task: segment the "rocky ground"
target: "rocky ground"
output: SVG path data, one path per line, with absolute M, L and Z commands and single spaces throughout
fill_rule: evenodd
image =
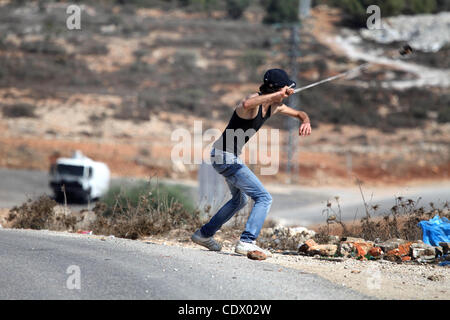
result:
M 438 299 L 443 300 L 448 299 L 450 284 L 450 268 L 427 264 L 397 263 L 384 260 L 374 261 L 363 261 L 347 258 L 332 259 L 304 256 L 291 252 L 273 253 L 273 256 L 265 261 L 281 266 L 293 268 L 306 272 L 316 274 L 333 282 L 350 288 L 368 295 L 383 299 L 401 299 L 428 300 Z M 176 238 L 150 237 L 144 240 L 164 245 L 189 247 L 203 249 L 191 242 L 187 234 Z M 223 241 L 225 252 L 234 252 L 234 245 L 238 238 L 234 237 Z

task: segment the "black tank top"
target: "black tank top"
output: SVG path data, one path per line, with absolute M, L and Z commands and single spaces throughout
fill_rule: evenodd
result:
M 241 154 L 243 147 L 248 141 L 261 127 L 271 115 L 271 107 L 270 105 L 265 116 L 262 115 L 262 105 L 260 105 L 257 116 L 252 119 L 246 119 L 240 118 L 235 110 L 226 128 L 219 139 L 214 143 L 213 147 L 220 150 L 236 154 L 237 155 Z

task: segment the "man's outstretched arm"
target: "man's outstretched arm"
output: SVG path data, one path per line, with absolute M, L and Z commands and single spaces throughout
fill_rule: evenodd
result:
M 280 90 L 274 93 L 268 94 L 261 94 L 263 95 L 254 94 L 248 97 L 241 102 L 241 106 L 245 109 L 249 109 L 257 107 L 262 104 L 265 103 L 280 103 L 290 95 L 293 94 L 294 90 L 286 86 Z
M 305 112 L 293 109 L 293 108 L 286 106 L 288 105 L 281 104 L 283 105 L 278 106 L 274 112 L 275 113 L 273 114 L 278 113 L 299 119 L 302 123 L 299 129 L 299 135 L 301 136 L 305 136 L 310 135 L 312 130 L 311 129 L 310 120 L 308 116 Z

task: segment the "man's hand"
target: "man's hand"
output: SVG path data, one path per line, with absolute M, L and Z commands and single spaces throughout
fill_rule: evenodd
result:
M 273 97 L 274 101 L 280 103 L 294 93 L 294 89 L 290 88 L 287 86 L 286 86 L 279 91 L 275 93 L 277 94 Z
M 272 114 L 280 113 L 291 117 L 296 118 L 302 123 L 299 129 L 299 135 L 302 136 L 306 136 L 310 135 L 312 130 L 309 117 L 306 112 L 298 110 L 296 110 L 287 106 L 283 104 L 283 105 L 276 107 Z
M 306 136 L 310 135 L 312 130 L 309 122 L 303 122 L 299 129 L 299 135 L 302 136 Z

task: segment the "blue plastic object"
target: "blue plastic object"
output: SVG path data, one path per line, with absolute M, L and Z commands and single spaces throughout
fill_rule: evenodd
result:
M 423 234 L 423 242 L 430 245 L 435 246 L 439 246 L 439 242 L 450 242 L 450 222 L 446 217 L 441 218 L 437 215 L 431 219 L 427 221 L 426 220 L 422 221 L 417 224 L 422 228 Z

